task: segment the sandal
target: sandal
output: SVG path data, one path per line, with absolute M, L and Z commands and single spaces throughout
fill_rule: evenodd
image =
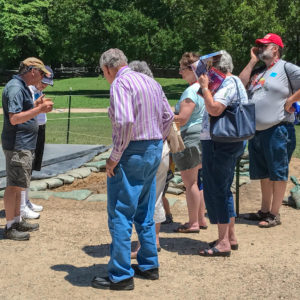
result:
M 269 214 L 268 216 L 265 220 L 261 221 L 266 223 L 262 224 L 260 222 L 258 226 L 261 228 L 268 228 L 276 226 L 281 224 L 280 218 L 280 214 L 276 215 L 276 216 L 270 213 Z
M 173 230 L 174 232 L 181 233 L 198 233 L 201 231 L 198 229 L 192 229 L 188 228 L 188 225 L 186 224 L 182 225 L 181 225 L 177 228 Z
M 209 227 L 205 225 L 206 226 L 201 226 L 200 224 L 199 229 L 205 230 Z
M 211 248 L 215 247 L 218 241 L 219 240 L 215 240 L 215 241 L 208 243 L 209 247 Z M 238 250 L 238 246 L 239 248 L 238 244 L 232 244 L 231 246 L 231 250 Z
M 231 251 L 220 252 L 216 247 L 213 247 L 209 249 L 204 249 L 202 253 L 201 251 L 199 254 L 200 256 L 211 257 L 229 257 L 231 255 Z M 207 252 L 210 250 L 213 252 L 211 253 Z
M 266 212 L 266 213 L 261 211 L 260 209 L 258 212 L 254 213 L 250 213 L 245 215 L 244 219 L 250 220 L 253 221 L 262 221 L 266 219 L 268 217 L 269 213 L 270 212 Z

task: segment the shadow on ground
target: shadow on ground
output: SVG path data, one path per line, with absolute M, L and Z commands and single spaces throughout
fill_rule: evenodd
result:
M 198 255 L 199 251 L 205 249 L 209 248 L 208 244 L 209 243 L 198 240 L 186 237 L 182 237 L 166 238 L 161 237 L 160 240 L 160 247 L 166 251 L 172 252 L 176 252 L 180 255 Z M 197 235 L 195 234 L 190 234 L 193 235 Z
M 82 248 L 83 251 L 90 256 L 97 258 L 102 258 L 110 255 L 109 250 L 110 244 L 102 244 L 100 245 L 92 245 L 86 246 Z
M 50 268 L 55 271 L 59 271 L 69 273 L 64 277 L 66 281 L 75 286 L 84 287 L 86 287 L 91 286 L 91 282 L 94 277 L 95 276 L 99 276 L 103 277 L 107 276 L 107 265 L 105 264 L 95 264 L 91 266 L 87 267 L 76 267 L 72 265 L 64 264 L 60 264 L 62 265 L 55 265 Z

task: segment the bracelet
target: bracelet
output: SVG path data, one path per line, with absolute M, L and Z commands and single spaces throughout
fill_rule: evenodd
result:
M 209 89 L 205 87 L 201 89 L 203 90 L 202 91 L 210 90 Z

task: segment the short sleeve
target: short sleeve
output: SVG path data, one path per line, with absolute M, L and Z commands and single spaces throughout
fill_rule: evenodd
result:
M 289 77 L 289 79 L 291 83 L 293 90 L 294 93 L 298 90 L 300 89 L 300 67 L 291 63 L 286 63 L 286 70 Z
M 8 112 L 11 113 L 19 113 L 23 111 L 23 95 L 21 90 L 18 90 L 12 89 L 8 91 Z
M 183 93 L 181 97 L 180 102 L 188 98 L 189 99 L 191 99 L 196 105 L 197 103 L 197 94 L 195 90 L 191 87 L 190 87 L 186 89 Z
M 223 104 L 226 106 L 228 106 L 234 99 L 235 91 L 236 89 L 233 80 L 229 79 L 227 83 L 216 92 L 214 96 L 214 100 Z

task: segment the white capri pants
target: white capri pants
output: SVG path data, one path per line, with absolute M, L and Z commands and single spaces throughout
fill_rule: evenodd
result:
M 166 220 L 164 207 L 163 206 L 162 197 L 166 182 L 167 174 L 167 173 L 169 169 L 169 154 L 170 150 L 167 141 L 165 141 L 163 145 L 162 156 L 160 164 L 158 170 L 156 174 L 156 199 L 154 216 L 153 218 L 155 223 L 160 223 L 165 221 Z

